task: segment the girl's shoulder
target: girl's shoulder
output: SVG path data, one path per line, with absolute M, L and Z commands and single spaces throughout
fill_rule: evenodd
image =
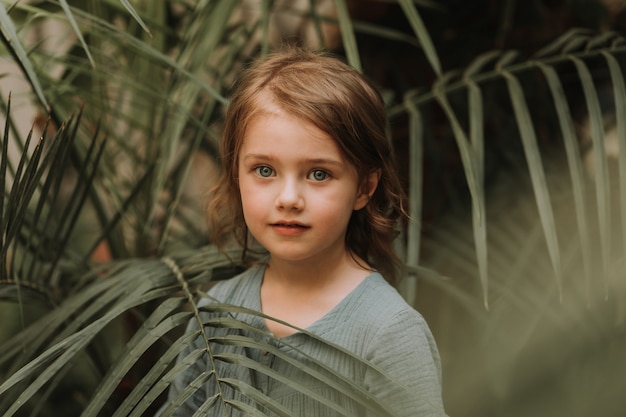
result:
M 244 301 L 251 297 L 258 296 L 264 268 L 264 264 L 255 264 L 247 269 L 243 272 L 231 278 L 219 281 L 209 290 L 208 295 L 224 303 L 240 305 L 244 305 Z
M 343 301 L 335 310 L 334 320 L 338 321 L 332 325 L 337 326 L 334 331 L 345 331 L 345 327 L 353 328 L 371 336 L 382 329 L 396 328 L 427 327 L 426 323 L 422 315 L 415 309 L 377 272 L 373 272 L 350 294 Z
M 388 319 L 399 314 L 408 314 L 421 317 L 421 315 L 410 305 L 407 302 L 397 290 L 391 285 L 377 272 L 373 272 L 363 284 L 360 293 L 355 294 L 361 306 L 370 310 L 375 310 L 378 316 Z

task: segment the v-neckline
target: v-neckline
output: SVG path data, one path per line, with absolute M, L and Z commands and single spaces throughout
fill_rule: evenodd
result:
M 323 328 L 323 324 L 340 311 L 344 305 L 350 301 L 350 299 L 362 292 L 368 282 L 376 275 L 376 271 L 372 271 L 356 286 L 338 303 L 323 315 L 302 330 L 322 337 L 325 331 L 317 332 L 317 328 Z M 253 309 L 262 313 L 261 290 L 266 264 L 260 264 L 255 272 L 253 282 L 253 295 L 255 293 Z M 281 340 L 288 340 L 302 334 L 302 331 L 294 329 L 295 332 L 279 338 Z M 265 318 L 260 315 L 260 325 L 264 331 L 272 334 L 267 326 Z

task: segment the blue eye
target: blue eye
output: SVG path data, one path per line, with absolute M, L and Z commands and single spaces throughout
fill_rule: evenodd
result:
M 329 178 L 330 176 L 328 173 L 322 170 L 317 169 L 310 172 L 308 178 L 315 181 L 323 181 Z
M 261 177 L 265 178 L 273 176 L 274 172 L 272 168 L 268 166 L 264 165 L 262 165 L 254 168 L 254 172 Z

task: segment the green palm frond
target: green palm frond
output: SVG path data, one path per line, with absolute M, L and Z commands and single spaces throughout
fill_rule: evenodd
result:
M 485 302 L 488 298 L 487 244 L 485 228 L 488 223 L 485 205 L 484 164 L 484 147 L 490 145 L 484 129 L 485 119 L 483 95 L 496 83 L 504 81 L 525 155 L 544 234 L 557 285 L 562 293 L 562 259 L 549 188 L 546 179 L 539 141 L 532 109 L 525 92 L 543 82 L 554 108 L 545 110 L 557 113 L 560 129 L 551 133 L 556 136 L 561 136 L 567 153 L 569 169 L 576 199 L 575 206 L 581 245 L 588 248 L 590 241 L 588 206 L 581 164 L 580 138 L 574 131 L 579 128 L 571 115 L 571 106 L 563 91 L 563 78 L 567 77 L 568 84 L 572 86 L 572 71 L 566 72 L 561 68 L 568 63 L 574 63 L 576 76 L 588 105 L 586 113 L 591 127 L 594 162 L 597 168 L 595 182 L 597 210 L 603 270 L 608 271 L 612 261 L 607 257 L 611 251 L 611 215 L 609 205 L 611 195 L 604 144 L 604 119 L 607 115 L 600 110 L 598 91 L 590 67 L 599 58 L 605 59 L 611 75 L 612 87 L 611 96 L 621 105 L 624 74 L 618 63 L 626 52 L 621 39 L 614 34 L 593 37 L 574 31 L 548 47 L 537 57 L 525 62 L 510 61 L 509 54 L 488 54 L 478 58 L 460 78 L 452 72 L 426 94 L 409 93 L 404 103 L 391 111 L 394 116 L 406 111 L 413 118 L 420 118 L 419 109 L 437 102 L 448 119 L 462 159 L 467 185 L 471 195 L 477 260 Z M 456 111 L 449 100 L 459 94 L 467 95 L 467 106 L 461 104 Z M 585 270 L 590 271 L 589 250 L 584 250 Z M 418 141 L 424 133 L 413 131 L 412 142 Z M 420 231 L 416 230 L 410 239 L 419 239 Z M 495 64 L 493 70 L 486 66 L 489 61 Z M 414 125 L 429 127 L 417 120 Z M 623 225 L 625 217 L 618 221 Z
M 20 65 L 32 86 L 34 91 L 42 106 L 49 110 L 49 105 L 42 88 L 35 70 L 29 58 L 25 49 L 22 45 L 17 33 L 15 26 L 9 16 L 4 4 L 0 2 L 0 25 L 2 32 L 2 40 L 6 48 L 11 52 L 14 57 L 16 62 Z
M 497 413 L 496 403 L 508 410 L 526 410 L 529 414 L 580 415 L 600 409 L 617 416 L 618 394 L 612 390 L 585 396 L 583 384 L 571 376 L 579 372 L 589 381 L 598 381 L 608 374 L 611 381 L 620 381 L 619 373 L 626 365 L 608 346 L 622 346 L 624 317 L 622 313 L 624 248 L 623 183 L 623 120 L 624 40 L 614 34 L 594 36 L 576 31 L 566 34 L 529 61 L 511 60 L 514 54 L 500 53 L 481 56 L 462 77 L 452 73 L 434 92 L 407 95 L 403 109 L 422 130 L 413 132 L 412 140 L 428 137 L 424 115 L 436 107 L 445 115 L 463 164 L 469 202 L 452 208 L 429 231 L 408 231 L 429 256 L 420 258 L 422 280 L 447 294 L 436 311 L 442 313 L 440 327 L 449 328 L 456 319 L 465 330 L 447 340 L 451 357 L 467 358 L 465 366 L 457 362 L 455 375 L 472 375 L 492 387 L 471 392 L 468 402 L 482 410 Z M 488 153 L 495 151 L 506 157 L 509 165 L 487 183 Z M 541 399 L 539 386 L 550 383 L 553 400 Z M 567 395 L 578 395 L 579 408 L 561 405 Z M 620 145 L 620 154 L 609 154 L 608 143 L 615 138 Z M 477 295 L 489 301 L 489 312 L 478 310 Z M 450 391 L 465 390 L 471 384 L 452 381 Z M 493 132 L 495 126 L 509 134 L 489 136 L 486 126 Z M 565 346 L 572 346 L 572 353 L 559 356 Z M 456 348 L 469 339 L 477 343 Z M 504 113 L 493 106 L 494 96 Z M 526 395 L 531 395 L 535 402 L 528 405 Z M 483 358 L 472 365 L 472 356 Z
M 136 260 L 119 263 L 108 271 L 104 268 L 90 274 L 93 284 L 71 297 L 50 314 L 23 330 L 19 337 L 7 343 L 0 359 L 0 367 L 10 366 L 10 376 L 0 386 L 0 406 L 7 416 L 15 415 L 22 407 L 28 407 L 38 393 L 49 385 L 56 389 L 61 389 L 63 383 L 72 383 L 56 377 L 89 372 L 94 373 L 87 380 L 98 384 L 80 386 L 80 392 L 89 399 L 83 415 L 95 415 L 116 406 L 114 415 L 143 415 L 169 386 L 173 379 L 202 357 L 207 356 L 207 361 L 223 361 L 235 363 L 285 383 L 319 401 L 327 401 L 314 390 L 295 381 L 288 381 L 271 369 L 241 355 L 213 355 L 210 344 L 225 344 L 269 351 L 326 385 L 346 394 L 357 403 L 381 416 L 390 415 L 383 405 L 355 382 L 336 374 L 322 362 L 310 357 L 306 363 L 299 362 L 270 343 L 247 336 L 229 335 L 209 338 L 202 330 L 191 334 L 182 332 L 190 320 L 199 320 L 202 329 L 214 327 L 257 331 L 241 320 L 224 318 L 205 320 L 200 317 L 200 311 L 235 313 L 265 316 L 257 312 L 226 304 L 212 304 L 198 309 L 195 304 L 198 288 L 208 285 L 213 278 L 211 271 L 231 264 L 228 259 L 211 248 L 201 251 L 158 260 Z M 106 329 L 120 317 L 148 307 L 150 311 L 124 347 L 112 358 L 94 355 L 93 349 L 106 338 Z M 120 404 L 115 404 L 115 395 L 124 379 L 135 374 L 137 365 L 146 359 L 151 349 L 163 350 L 165 340 L 168 344 L 147 373 L 136 375 L 141 381 Z M 256 388 L 237 381 L 222 381 L 280 415 L 289 415 Z M 179 364 L 171 366 L 181 352 L 197 337 L 203 337 L 206 348 L 191 351 Z M 198 381 L 182 392 L 179 401 L 174 400 L 173 405 L 181 403 L 203 384 Z M 364 359 L 338 346 L 331 346 L 351 360 L 367 365 Z M 384 372 L 371 368 L 391 383 L 395 383 Z M 305 331 L 310 337 L 323 341 L 320 337 Z M 42 352 L 33 360 L 29 360 L 35 352 Z
M 66 243 L 70 238 L 77 223 L 76 218 L 82 210 L 104 147 L 104 141 L 93 141 L 80 165 L 75 167 L 77 175 L 70 198 L 65 201 L 59 201 L 60 188 L 71 162 L 71 150 L 80 118 L 79 114 L 60 127 L 53 137 L 46 137 L 46 128 L 30 155 L 26 150 L 15 167 L 8 151 L 10 124 L 5 125 L 0 177 L 3 182 L 3 190 L 9 178 L 12 183 L 11 189 L 2 193 L 1 215 L 2 238 L 0 242 L 0 268 L 4 285 L 24 285 L 34 288 L 48 288 L 48 281 L 59 273 L 59 268 L 65 263 L 75 264 L 79 270 L 89 254 L 82 254 L 66 250 Z M 24 146 L 28 150 L 32 138 L 32 130 Z M 10 103 L 7 111 L 10 118 Z
M 97 123 L 111 144 L 105 151 L 104 162 L 97 171 L 95 180 L 102 192 L 89 195 L 102 229 L 111 222 L 112 208 L 121 208 L 139 179 L 144 178 L 142 189 L 124 213 L 129 221 L 118 224 L 106 238 L 119 255 L 121 248 L 128 256 L 154 246 L 164 249 L 173 227 L 188 228 L 177 242 L 194 242 L 195 231 L 173 217 L 180 215 L 176 207 L 184 203 L 181 184 L 188 175 L 196 150 L 201 147 L 214 153 L 217 135 L 211 126 L 220 119 L 220 108 L 226 103 L 221 93 L 239 64 L 242 47 L 248 47 L 250 34 L 238 29 L 227 40 L 222 37 L 237 2 L 210 2 L 198 12 L 180 16 L 189 26 L 189 32 L 177 34 L 165 24 L 167 16 L 159 15 L 158 6 L 150 9 L 154 14 L 144 20 L 153 24 L 152 36 L 145 39 L 131 31 L 136 12 L 129 17 L 115 5 L 102 5 L 103 17 L 63 4 L 56 10 L 48 4 L 14 5 L 11 14 L 22 14 L 25 23 L 21 30 L 28 30 L 31 16 L 67 22 L 68 32 L 82 28 L 85 35 L 81 43 L 64 54 L 52 54 L 36 47 L 29 56 L 19 59 L 38 68 L 37 84 L 42 86 L 43 95 L 55 103 L 52 116 L 55 121 L 66 119 L 79 100 L 84 107 L 84 120 L 76 146 L 77 152 L 84 153 L 89 142 L 89 132 Z M 211 69 L 204 66 L 205 56 L 219 55 L 224 58 Z M 48 70 L 51 64 L 63 70 L 61 77 L 49 75 Z M 135 166 L 134 171 L 119 175 L 118 168 L 123 165 Z M 111 19 L 123 19 L 123 30 L 111 23 Z M 165 210 L 166 218 L 156 218 L 156 210 Z M 146 245 L 147 240 L 155 241 L 155 245 Z

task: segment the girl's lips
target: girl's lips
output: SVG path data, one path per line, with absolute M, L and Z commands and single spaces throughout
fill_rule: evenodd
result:
M 311 227 L 304 225 L 300 223 L 290 222 L 278 222 L 270 225 L 275 231 L 279 234 L 287 236 L 295 236 L 301 234 Z
M 302 227 L 304 228 L 308 227 L 303 224 L 298 222 L 288 221 L 280 221 L 270 224 L 273 226 L 298 227 Z

